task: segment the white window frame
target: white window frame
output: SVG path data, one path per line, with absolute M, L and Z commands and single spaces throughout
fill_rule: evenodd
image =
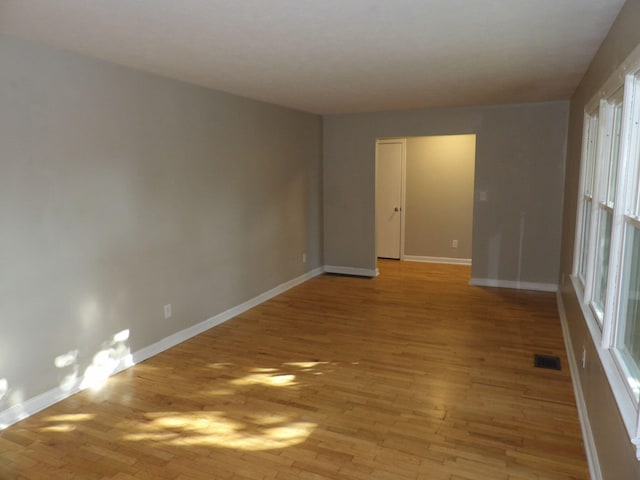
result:
M 594 306 L 593 301 L 595 282 L 596 261 L 599 247 L 598 234 L 600 225 L 599 216 L 601 210 L 600 200 L 603 183 L 602 178 L 606 169 L 611 145 L 609 133 L 611 122 L 611 110 L 610 103 L 606 100 L 600 99 L 598 108 L 599 116 L 597 124 L 597 145 L 595 149 L 595 158 L 589 160 L 595 163 L 591 166 L 593 173 L 593 180 L 591 196 L 591 207 L 589 228 L 587 240 L 587 267 L 583 301 L 589 305 L 600 327 L 602 326 L 602 319 L 598 314 Z
M 595 169 L 595 164 L 597 144 L 597 137 L 599 117 L 599 110 L 596 109 L 588 113 L 585 113 L 583 122 L 584 128 L 582 147 L 580 180 L 579 185 L 579 195 L 577 207 L 576 235 L 574 253 L 574 266 L 573 275 L 577 278 L 580 283 L 581 289 L 585 289 L 586 277 L 586 269 L 589 246 L 589 234 L 591 221 L 588 226 L 584 226 L 584 211 L 587 201 L 591 203 L 591 210 L 587 216 L 590 221 L 592 216 Z M 585 265 L 585 271 L 583 272 L 583 262 Z
M 600 119 L 597 125 L 598 129 L 598 146 L 596 153 L 592 199 L 592 207 L 589 236 L 590 243 L 587 259 L 587 280 L 585 288 L 585 300 L 590 306 L 601 328 L 605 327 L 603 320 L 605 316 L 605 312 L 611 303 L 607 288 L 604 303 L 601 307 L 596 304 L 596 284 L 598 280 L 597 271 L 599 256 L 601 252 L 600 237 L 602 214 L 606 212 L 611 215 L 612 219 L 616 218 L 616 198 L 613 202 L 609 200 L 610 196 L 612 166 L 615 162 L 617 166 L 615 173 L 619 173 L 623 136 L 622 131 L 616 159 L 613 154 L 615 119 L 615 112 L 619 105 L 622 109 L 624 114 L 624 90 L 621 86 L 610 98 L 600 100 Z M 612 232 L 609 238 L 610 246 L 609 259 L 613 258 L 614 248 L 615 228 L 612 224 Z M 618 194 L 617 179 L 614 179 L 614 188 Z M 611 285 L 607 274 L 606 286 Z
M 640 45 L 611 76 L 602 88 L 586 106 L 584 118 L 580 181 L 578 193 L 576 230 L 572 282 L 578 296 L 585 321 L 593 339 L 606 376 L 611 386 L 631 442 L 636 446 L 636 454 L 640 461 L 640 400 L 630 385 L 628 368 L 616 345 L 619 323 L 624 251 L 624 231 L 630 223 L 640 227 L 640 209 L 638 205 L 640 194 L 640 91 Z M 612 222 L 605 301 L 602 314 L 593 306 L 597 255 L 597 240 L 599 233 L 599 219 L 604 210 L 612 214 Z M 612 162 L 612 140 L 614 113 L 617 104 L 622 104 L 620 142 L 618 150 L 616 190 L 613 205 L 608 194 L 611 185 L 609 178 Z M 584 205 L 590 199 L 589 229 L 584 226 Z M 597 125 L 596 159 L 591 157 L 594 150 L 594 124 Z M 586 253 L 586 275 L 582 277 L 581 260 Z M 593 172 L 593 189 L 589 192 L 589 166 Z M 634 216 L 628 205 L 635 205 Z

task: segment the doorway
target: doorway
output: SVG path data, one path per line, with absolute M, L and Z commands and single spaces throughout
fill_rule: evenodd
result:
M 378 258 L 401 259 L 403 254 L 404 236 L 403 232 L 404 220 L 404 201 L 406 158 L 406 139 L 395 139 L 393 140 L 378 140 L 376 144 L 376 254 Z
M 389 258 L 412 261 L 471 265 L 472 256 L 472 240 L 474 195 L 476 134 L 471 134 L 432 136 L 378 139 L 376 143 L 376 253 L 378 258 Z

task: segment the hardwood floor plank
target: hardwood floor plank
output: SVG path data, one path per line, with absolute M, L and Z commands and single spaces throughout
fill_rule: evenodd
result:
M 119 480 L 275 480 L 279 479 L 328 480 L 585 480 L 589 478 L 554 294 L 468 286 L 470 267 L 387 261 L 380 261 L 381 276 L 371 279 L 332 275 L 319 276 L 229 321 L 109 379 L 101 390 L 82 392 L 0 432 L 0 478 L 24 480 L 48 479 Z M 533 368 L 533 353 L 559 355 L 563 368 L 560 372 Z

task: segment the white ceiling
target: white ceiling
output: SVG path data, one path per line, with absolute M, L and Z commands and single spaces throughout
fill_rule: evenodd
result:
M 621 0 L 0 0 L 0 32 L 235 94 L 321 114 L 408 109 L 428 107 L 532 102 L 569 99 L 623 4 Z

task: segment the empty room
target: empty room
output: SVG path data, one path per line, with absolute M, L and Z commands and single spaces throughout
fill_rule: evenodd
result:
M 640 0 L 322 1 L 0 0 L 0 480 L 175 480 L 640 480 L 640 28 Z

